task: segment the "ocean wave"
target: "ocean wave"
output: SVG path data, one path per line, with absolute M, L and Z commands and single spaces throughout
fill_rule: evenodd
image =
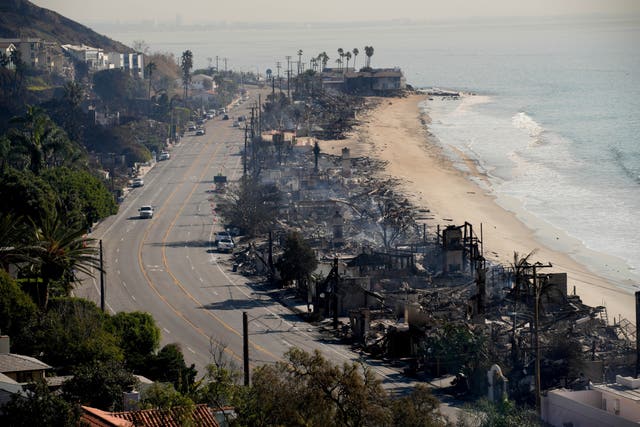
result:
M 513 126 L 526 132 L 530 137 L 535 139 L 537 143 L 538 142 L 542 142 L 541 137 L 542 133 L 544 132 L 544 128 L 540 125 L 532 118 L 524 112 L 520 112 L 515 114 L 512 118 L 512 122 Z

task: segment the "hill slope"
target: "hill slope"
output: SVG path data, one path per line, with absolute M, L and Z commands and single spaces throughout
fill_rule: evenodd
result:
M 83 44 L 104 49 L 106 51 L 115 51 L 123 53 L 132 52 L 132 49 L 123 44 L 98 33 L 85 26 L 52 11 L 37 6 L 26 0 L 0 0 L 0 38 L 36 37 L 61 44 Z

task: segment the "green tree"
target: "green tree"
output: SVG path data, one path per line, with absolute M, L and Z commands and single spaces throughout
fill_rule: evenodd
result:
M 372 67 L 370 65 L 371 61 L 371 57 L 372 57 L 374 53 L 374 49 L 373 46 L 365 46 L 365 54 L 367 58 L 366 63 L 366 68 L 369 69 Z
M 352 56 L 351 52 L 347 51 L 344 55 L 346 59 L 346 70 L 348 71 L 349 66 L 349 62 L 352 57 Z
M 439 412 L 439 407 L 440 403 L 436 397 L 434 397 L 428 387 L 423 384 L 418 384 L 412 392 L 408 395 L 391 400 L 391 408 L 393 421 L 392 425 L 396 427 L 444 427 L 445 423 L 440 419 Z
M 64 211 L 63 215 L 69 220 L 79 223 L 82 228 L 86 230 L 94 223 L 113 214 L 117 213 L 118 207 L 113 196 L 102 180 L 85 170 L 76 170 L 65 167 L 46 170 L 42 176 L 50 185 L 58 196 Z
M 112 360 L 107 361 L 98 361 L 77 367 L 73 371 L 73 377 L 64 383 L 62 388 L 64 397 L 68 401 L 97 408 L 108 411 L 117 411 L 123 409 L 123 393 L 132 391 L 137 385 L 138 381 L 132 373 L 127 370 L 122 363 Z
M 148 86 L 148 99 L 151 100 L 151 94 L 152 80 L 153 74 L 157 68 L 157 67 L 156 63 L 152 61 L 153 62 L 149 62 L 145 68 L 146 68 L 146 74 L 147 76 L 149 81 Z
M 178 391 L 182 393 L 189 393 L 194 385 L 197 372 L 194 364 L 187 366 L 184 360 L 184 357 L 179 344 L 168 344 L 161 349 L 156 356 L 151 356 L 147 359 L 146 368 L 146 374 L 155 381 L 167 382 L 171 382 Z
M 29 256 L 29 242 L 25 237 L 29 232 L 28 228 L 21 217 L 16 216 L 10 213 L 0 213 L 0 242 L 2 242 L 2 246 L 0 246 L 0 269 L 8 272 L 11 266 L 18 266 L 24 263 L 34 263 L 37 261 Z
M 96 72 L 93 76 L 93 87 L 95 92 L 105 103 L 110 108 L 115 110 L 126 106 L 126 102 L 131 98 L 134 88 L 132 77 L 125 71 L 118 69 L 111 69 Z
M 473 331 L 466 325 L 456 325 L 451 323 L 447 323 L 436 329 L 432 335 L 428 337 L 424 344 L 425 355 L 437 370 L 436 376 L 446 372 L 456 374 L 464 370 L 468 375 L 487 360 L 486 339 L 484 336 Z
M 500 402 L 491 402 L 486 399 L 481 399 L 461 413 L 457 425 L 460 427 L 471 425 L 482 427 L 537 427 L 543 425 L 539 417 L 530 409 L 516 406 L 512 401 L 505 400 Z
M 9 134 L 12 144 L 12 155 L 16 158 L 22 158 L 22 165 L 29 168 L 35 175 L 39 175 L 43 168 L 72 163 L 77 160 L 78 149 L 71 144 L 63 130 L 56 125 L 40 107 L 28 106 L 25 116 L 11 118 L 10 123 L 18 126 L 11 129 Z M 19 163 L 13 166 L 20 167 Z
M 25 348 L 24 341 L 29 329 L 36 324 L 37 316 L 37 308 L 28 295 L 24 293 L 16 281 L 3 271 L 0 270 L 0 329 L 2 333 L 10 336 L 12 349 L 14 352 L 19 353 Z
M 191 70 L 193 67 L 193 53 L 189 50 L 187 50 L 182 53 L 180 65 L 182 72 L 182 78 L 184 90 L 184 99 L 187 100 L 188 98 L 188 88 L 191 81 Z
M 0 194 L 2 194 L 2 204 L 0 204 L 0 211 L 4 214 L 10 214 L 16 217 L 21 217 L 26 221 L 31 220 L 37 222 L 42 218 L 48 217 L 55 210 L 56 200 L 56 196 L 49 184 L 40 177 L 27 170 L 21 171 L 12 168 L 8 168 L 0 178 Z
M 273 227 L 276 218 L 278 206 L 281 198 L 281 193 L 275 185 L 269 184 L 262 184 L 255 178 L 247 177 L 246 179 L 242 179 L 238 186 L 229 190 L 226 194 L 224 199 L 218 204 L 218 210 L 228 223 L 238 227 L 246 234 L 250 236 L 254 236 L 266 232 Z
M 174 386 L 170 383 L 160 383 L 156 382 L 142 392 L 141 396 L 142 408 L 150 408 L 167 410 L 176 407 L 194 407 L 194 402 L 190 398 L 175 390 Z
M 55 393 L 50 391 L 47 385 L 43 380 L 26 386 L 26 395 L 15 393 L 11 399 L 3 408 L 3 413 L 0 417 L 0 424 L 7 426 L 18 427 L 74 427 L 78 425 L 79 419 L 79 408 L 70 404 Z
M 304 289 L 311 274 L 317 266 L 317 261 L 316 254 L 307 242 L 305 241 L 300 233 L 294 232 L 286 236 L 284 248 L 284 252 L 278 260 L 276 266 L 280 273 L 282 280 L 286 283 L 296 280 L 300 289 Z
M 94 240 L 85 236 L 86 229 L 77 223 L 67 225 L 59 213 L 56 212 L 43 219 L 40 227 L 33 223 L 34 231 L 34 244 L 32 256 L 38 260 L 39 274 L 40 279 L 36 284 L 34 291 L 36 302 L 42 310 L 46 310 L 52 285 L 58 285 L 57 290 L 63 295 L 69 295 L 74 282 L 78 282 L 77 273 L 81 272 L 90 277 L 94 277 L 95 273 L 100 270 L 100 262 Z
M 240 420 L 247 425 L 262 426 L 282 425 L 297 426 L 372 426 L 389 425 L 392 419 L 389 407 L 389 398 L 374 373 L 364 365 L 353 363 L 346 363 L 341 366 L 334 365 L 326 359 L 317 351 L 311 354 L 295 348 L 285 353 L 285 360 L 272 365 L 264 365 L 254 369 L 253 382 L 246 405 L 240 412 Z
M 77 298 L 61 298 L 52 300 L 48 311 L 40 317 L 37 328 L 33 328 L 26 332 L 24 339 L 28 344 L 27 354 L 38 354 L 43 361 L 66 372 L 73 366 L 91 363 L 95 361 L 123 361 L 123 353 L 117 344 L 117 337 L 105 330 L 104 324 L 107 316 L 92 302 Z
M 158 348 L 160 341 L 160 329 L 156 326 L 155 321 L 149 313 L 139 312 L 119 312 L 106 321 L 106 329 L 117 337 L 119 346 L 123 350 L 126 364 L 131 370 L 135 371 L 143 369 L 148 358 L 153 355 Z

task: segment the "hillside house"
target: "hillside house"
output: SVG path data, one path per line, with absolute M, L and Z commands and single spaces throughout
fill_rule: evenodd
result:
M 32 357 L 10 353 L 10 338 L 7 336 L 0 336 L 0 373 L 19 383 L 33 382 L 40 379 L 44 379 L 46 371 L 52 369 L 52 367 Z

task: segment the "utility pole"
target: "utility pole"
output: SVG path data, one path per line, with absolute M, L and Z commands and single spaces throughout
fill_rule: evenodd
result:
M 535 293 L 534 308 L 534 329 L 535 351 L 535 393 L 536 411 L 539 416 L 541 413 L 541 389 L 540 356 L 539 333 L 539 303 L 541 287 L 538 282 L 537 273 L 537 268 L 547 268 L 553 266 L 549 263 L 545 265 L 537 262 L 532 265 L 533 273 L 533 288 Z
M 228 58 L 225 57 L 224 60 L 224 66 L 225 76 L 227 73 L 227 62 Z
M 219 58 L 216 54 L 215 61 L 216 59 L 216 72 L 219 73 Z
M 290 62 L 291 56 L 286 56 L 287 62 L 287 97 L 290 98 Z
M 104 275 L 105 277 L 103 258 L 103 249 L 102 238 L 99 241 L 99 250 L 100 272 L 100 303 L 101 311 L 105 313 L 105 288 Z
M 248 318 L 246 310 L 243 314 L 243 347 L 244 381 L 244 385 L 249 387 L 250 383 L 249 355 L 249 351 L 248 326 Z
M 243 166 L 243 180 L 246 180 L 247 172 L 247 158 L 248 154 L 247 149 L 247 140 L 248 128 L 245 123 L 244 134 L 244 145 Z

